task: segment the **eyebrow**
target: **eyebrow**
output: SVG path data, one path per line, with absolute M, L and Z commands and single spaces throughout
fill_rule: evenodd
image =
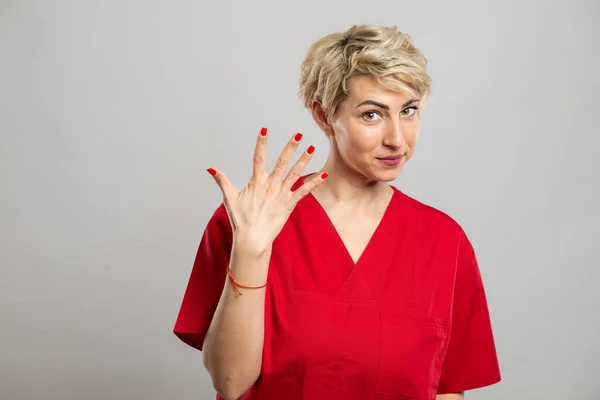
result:
M 381 108 L 389 111 L 390 107 L 386 105 L 372 100 L 367 100 L 360 103 L 357 107 L 357 108 L 364 105 L 374 105 Z M 403 108 L 413 103 L 419 101 L 419 99 L 410 99 L 410 100 L 406 102 L 402 105 L 402 109 Z

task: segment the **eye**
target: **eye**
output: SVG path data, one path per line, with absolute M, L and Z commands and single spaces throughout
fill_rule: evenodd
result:
M 371 122 L 376 121 L 380 116 L 378 112 L 374 111 L 368 111 L 363 114 L 363 117 L 366 121 Z
M 411 107 L 409 107 L 403 110 L 401 113 L 405 116 L 411 117 L 412 116 L 417 112 L 418 108 L 419 107 L 413 106 Z

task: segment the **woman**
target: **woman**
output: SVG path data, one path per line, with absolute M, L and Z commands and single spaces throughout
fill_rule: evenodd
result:
M 303 137 L 299 133 L 290 138 L 271 172 L 264 170 L 268 132 L 264 127 L 257 136 L 251 181 L 241 191 L 234 188 L 222 171 L 209 167 L 225 198 L 208 223 L 199 248 L 174 331 L 184 342 L 202 351 L 203 359 L 219 398 L 234 399 L 463 399 L 463 391 L 499 382 L 500 375 L 485 294 L 474 251 L 462 228 L 449 216 L 415 200 L 386 182 L 394 180 L 414 153 L 420 126 L 419 108 L 431 90 L 425 59 L 408 36 L 392 28 L 356 25 L 346 32 L 326 36 L 312 45 L 301 67 L 301 95 L 318 126 L 330 139 L 330 152 L 322 172 L 303 174 L 315 148 L 308 147 L 286 175 L 291 160 Z

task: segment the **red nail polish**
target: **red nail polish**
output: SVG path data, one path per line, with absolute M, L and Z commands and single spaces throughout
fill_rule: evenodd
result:
M 217 172 L 216 170 L 212 168 L 208 168 L 207 171 L 213 176 L 214 176 L 218 173 Z
M 264 137 L 265 136 L 267 135 L 267 128 L 263 127 L 260 132 L 260 135 Z
M 294 138 L 296 142 L 297 141 L 298 142 L 302 139 L 303 135 L 301 133 L 297 133 Z
M 328 173 L 324 172 L 321 176 L 321 179 L 323 179 L 327 178 L 328 174 Z
M 313 153 L 315 149 L 316 148 L 312 145 L 307 149 L 307 152 L 310 156 L 310 154 L 314 154 Z

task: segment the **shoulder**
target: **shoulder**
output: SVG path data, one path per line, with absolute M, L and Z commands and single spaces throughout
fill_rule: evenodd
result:
M 456 219 L 446 212 L 441 209 L 425 203 L 409 195 L 398 189 L 395 189 L 402 202 L 401 204 L 408 210 L 416 222 L 420 230 L 429 233 L 444 233 L 456 238 L 459 238 L 465 234 L 463 228 Z
M 475 254 L 472 244 L 464 229 L 457 220 L 446 212 L 440 209 L 424 203 L 400 191 L 399 192 L 400 196 L 403 201 L 404 206 L 410 210 L 411 220 L 414 221 L 413 227 L 417 242 L 418 249 L 428 254 L 434 253 L 445 254 L 448 260 L 454 260 L 453 265 L 463 266 L 461 268 L 474 272 L 473 267 L 477 266 Z M 476 270 L 473 275 L 477 274 Z

